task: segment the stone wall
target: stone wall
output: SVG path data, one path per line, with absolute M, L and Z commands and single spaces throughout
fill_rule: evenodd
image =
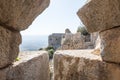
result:
M 70 33 L 66 33 L 68 34 L 65 34 L 64 39 L 63 37 L 61 43 L 62 41 L 61 46 L 59 49 L 65 50 L 70 49 L 85 49 L 85 43 L 83 38 L 81 34 L 79 33 L 74 34 Z
M 92 33 L 89 35 L 83 36 L 85 35 L 81 35 L 81 33 L 76 33 L 74 34 L 69 32 L 71 31 L 67 31 L 70 33 L 64 32 L 66 33 L 54 33 L 51 35 L 49 35 L 49 39 L 48 40 L 49 46 L 52 46 L 54 49 L 63 50 L 73 49 L 71 50 L 76 49 L 91 49 L 95 48 L 96 44 L 97 36 L 98 38 L 98 33 L 97 32 L 93 33 Z
M 31 24 L 36 17 L 41 13 L 49 6 L 50 0 L 0 0 L 0 80 L 38 80 L 40 79 L 27 79 L 28 74 L 28 72 L 31 72 L 32 72 L 32 67 L 28 68 L 30 66 L 25 67 L 21 64 L 20 66 L 17 66 L 13 65 L 9 70 L 9 66 L 13 64 L 18 55 L 19 51 L 19 46 L 22 40 L 21 39 L 20 31 L 25 29 L 28 28 L 29 24 L 30 26 Z M 24 75 L 24 70 L 26 71 L 26 75 Z M 44 79 L 44 78 L 40 80 L 47 80 L 46 78 Z M 26 77 L 26 78 L 22 78 L 23 76 L 27 76 Z M 9 78 L 10 76 L 10 75 L 14 78 Z M 34 77 L 38 75 L 38 74 L 35 74 Z M 34 68 L 36 66 L 36 62 L 35 64 Z M 34 65 L 33 61 L 32 63 L 32 64 Z M 28 69 L 31 69 L 31 71 L 29 70 Z M 39 74 L 40 75 L 42 76 L 42 74 Z M 14 76 L 17 75 L 18 77 Z M 27 63 L 24 64 L 27 65 Z M 29 62 L 28 65 L 30 65 Z M 43 67 L 42 67 L 40 68 L 45 68 Z M 27 72 L 27 69 L 29 71 Z M 18 72 L 15 72 L 16 70 Z M 24 68 L 21 67 L 23 66 Z M 22 74 L 23 71 L 23 75 Z M 15 68 L 15 71 L 14 70 Z M 20 74 L 22 75 L 19 75 Z
M 84 24 L 89 32 L 99 32 L 101 41 L 101 45 L 100 49 L 101 57 L 97 55 L 91 54 L 91 50 L 81 51 L 59 51 L 55 53 L 54 58 L 54 80 L 120 80 L 120 49 L 120 18 L 120 0 L 89 0 L 85 6 L 78 11 L 78 14 Z M 36 54 L 29 56 L 25 56 L 25 59 L 21 61 L 21 60 L 17 62 L 14 62 L 18 55 L 19 49 L 18 47 L 21 42 L 21 38 L 20 31 L 26 29 L 39 14 L 42 13 L 45 8 L 48 7 L 50 1 L 48 0 L 0 0 L 0 58 L 0 80 L 49 80 L 49 74 L 48 61 L 48 57 L 47 53 L 40 54 Z M 94 40 L 91 42 L 95 43 Z
M 94 50 L 82 50 L 78 51 L 74 50 L 61 51 L 57 51 L 54 56 L 54 80 L 119 80 L 120 78 L 120 64 L 119 66 L 120 60 L 120 41 L 120 25 L 119 27 L 120 21 L 120 9 L 119 4 L 120 6 L 120 1 L 118 0 L 89 0 L 85 6 L 78 11 L 78 15 L 86 27 L 88 31 L 92 33 L 95 32 L 99 32 L 100 38 L 99 36 L 97 41 L 98 43 L 96 47 L 96 48 L 100 48 L 100 53 L 102 54 L 98 55 L 92 54 L 92 51 Z M 93 43 L 95 43 L 94 40 Z
M 64 50 L 68 50 L 81 49 L 93 49 L 95 47 L 96 43 L 95 43 L 98 36 L 98 33 L 92 33 L 89 35 L 83 36 L 85 35 L 81 35 L 81 33 L 77 33 L 73 34 L 72 33 L 68 33 L 64 35 L 66 36 L 63 38 L 62 39 L 61 48 L 60 46 L 59 51 L 60 49 Z
M 64 51 L 57 51 L 54 56 L 54 80 L 120 80 L 120 65 L 118 64 L 110 63 L 103 61 L 102 62 L 101 56 L 96 55 L 92 54 L 91 55 L 92 50 L 66 50 Z
M 59 48 L 61 45 L 61 43 L 62 37 L 66 34 L 62 33 L 64 34 L 60 33 L 54 33 L 51 35 L 49 35 L 48 42 L 49 45 L 47 46 L 51 46 L 55 49 Z
M 100 54 L 98 55 L 93 54 L 92 50 L 82 50 L 78 51 L 74 50 L 61 51 L 57 51 L 54 56 L 54 80 L 120 80 L 120 57 L 120 16 L 120 0 L 88 0 L 87 4 L 77 12 L 78 15 L 89 32 L 93 33 L 94 32 L 99 32 L 99 36 L 100 35 L 97 40 L 96 48 L 94 49 L 98 49 L 100 50 Z M 94 40 L 93 43 L 95 43 Z
M 31 52 L 22 52 L 19 54 L 18 61 L 16 61 L 11 65 L 5 68 L 0 70 L 0 80 L 50 80 L 49 71 L 49 60 L 48 53 L 44 51 L 36 51 Z
M 119 43 L 120 37 L 120 29 L 119 31 L 120 27 L 120 17 L 119 19 L 120 14 L 119 9 L 120 11 L 120 6 L 119 8 L 120 3 L 119 3 L 120 1 L 118 0 L 112 1 L 114 0 L 105 0 L 107 1 L 101 0 L 91 0 L 90 2 L 86 4 L 83 8 L 79 10 L 78 14 L 81 19 L 86 26 L 88 30 L 88 31 L 93 32 L 99 31 L 101 40 L 101 55 L 103 60 L 107 62 L 118 63 L 120 63 L 120 58 L 119 60 L 120 54 L 119 54 L 120 52 L 120 41 Z
M 27 28 L 38 15 L 49 5 L 49 0 L 36 0 L 38 1 L 30 0 L 32 1 L 28 0 L 22 1 L 23 0 L 19 1 L 11 0 L 4 1 L 6 0 L 1 0 L 0 3 L 0 46 L 1 44 L 0 49 L 0 68 L 6 67 L 7 66 L 11 64 L 18 55 L 19 51 L 19 45 L 21 42 L 21 38 L 20 31 Z

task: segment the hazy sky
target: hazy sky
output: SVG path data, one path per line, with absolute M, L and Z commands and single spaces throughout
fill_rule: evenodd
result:
M 37 17 L 29 28 L 24 31 L 20 32 L 23 34 L 21 35 L 48 35 L 52 33 L 64 33 L 65 29 L 68 28 L 72 31 L 70 32 L 76 32 L 78 26 L 82 24 L 77 15 L 76 14 L 76 13 L 79 9 L 80 8 L 85 4 L 86 0 L 51 0 L 51 2 L 48 8 L 41 14 Z

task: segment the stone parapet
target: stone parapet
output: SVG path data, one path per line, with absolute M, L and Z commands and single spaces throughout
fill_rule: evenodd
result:
M 24 52 L 20 53 L 20 57 L 18 59 L 19 61 L 14 62 L 12 66 L 11 64 L 9 67 L 2 69 L 0 69 L 0 80 L 50 80 L 49 77 L 50 79 L 49 72 L 49 60 L 48 53 L 44 51 L 36 51 L 38 52 L 34 51 L 36 52 L 32 51 L 34 52 Z
M 54 56 L 54 80 L 120 80 L 120 75 L 119 77 L 120 71 L 120 66 L 116 64 L 110 63 L 109 63 L 102 61 L 101 57 L 97 55 L 91 54 L 91 52 L 92 50 L 68 50 L 64 51 L 57 51 Z

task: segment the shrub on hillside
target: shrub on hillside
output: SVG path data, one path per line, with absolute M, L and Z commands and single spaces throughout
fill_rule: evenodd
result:
M 54 49 L 52 46 L 48 46 L 48 47 L 44 49 L 47 51 L 51 49 L 55 50 Z
M 49 59 L 52 59 L 54 54 L 55 50 L 52 46 L 49 46 L 45 48 L 41 48 L 38 50 L 43 50 L 47 51 L 49 55 Z
M 53 55 L 55 51 L 53 49 L 49 49 L 51 50 L 48 50 L 49 58 L 52 59 L 53 57 Z

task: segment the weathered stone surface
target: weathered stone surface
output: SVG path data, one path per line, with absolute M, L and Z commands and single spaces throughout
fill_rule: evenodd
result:
M 42 13 L 45 8 L 48 7 L 49 3 L 50 0 L 0 0 L 0 25 L 6 25 L 3 27 L 6 27 L 13 30 L 13 29 L 17 30 L 21 30 L 26 29 L 39 14 Z
M 82 21 L 86 26 L 88 31 L 91 32 L 95 32 L 104 30 L 112 28 L 116 26 L 119 26 L 120 24 L 120 0 L 113 0 L 115 1 L 111 0 L 92 0 L 88 2 L 84 7 L 79 10 L 77 14 L 78 14 L 78 15 Z
M 65 34 L 65 35 L 62 39 L 61 43 L 61 47 L 58 49 L 66 50 L 68 50 L 73 49 L 71 50 L 76 49 L 85 49 L 85 45 L 86 47 L 84 40 L 84 39 L 80 33 L 73 34 L 71 33 L 67 33 L 69 34 Z
M 101 32 L 100 31 L 101 42 L 102 46 L 100 47 L 102 47 L 101 54 L 104 61 L 112 62 L 116 63 L 120 63 L 120 27 L 116 28 L 115 28 Z
M 0 80 L 49 80 L 50 76 L 49 78 L 49 58 L 47 53 L 43 51 L 38 51 L 40 52 L 24 52 L 19 54 L 21 54 L 20 56 L 20 60 L 16 62 L 12 65 L 5 69 L 1 70 L 0 71 Z
M 49 34 L 48 41 L 48 46 L 52 47 L 51 46 L 55 49 L 55 50 L 59 48 L 61 45 L 61 41 L 62 37 L 66 34 L 62 33 L 54 33 L 50 35 Z
M 12 63 L 17 56 L 18 56 L 19 50 L 19 45 L 21 42 L 21 36 L 19 32 L 15 32 L 9 31 L 10 30 L 3 28 L 1 25 L 0 28 L 0 68 L 6 67 L 7 66 Z
M 81 50 L 77 51 L 73 50 L 74 51 L 57 51 L 54 56 L 54 80 L 120 80 L 120 75 L 119 77 L 120 71 L 120 66 L 115 64 L 103 62 L 101 59 L 101 57 L 90 53 L 92 51 L 90 50 Z

